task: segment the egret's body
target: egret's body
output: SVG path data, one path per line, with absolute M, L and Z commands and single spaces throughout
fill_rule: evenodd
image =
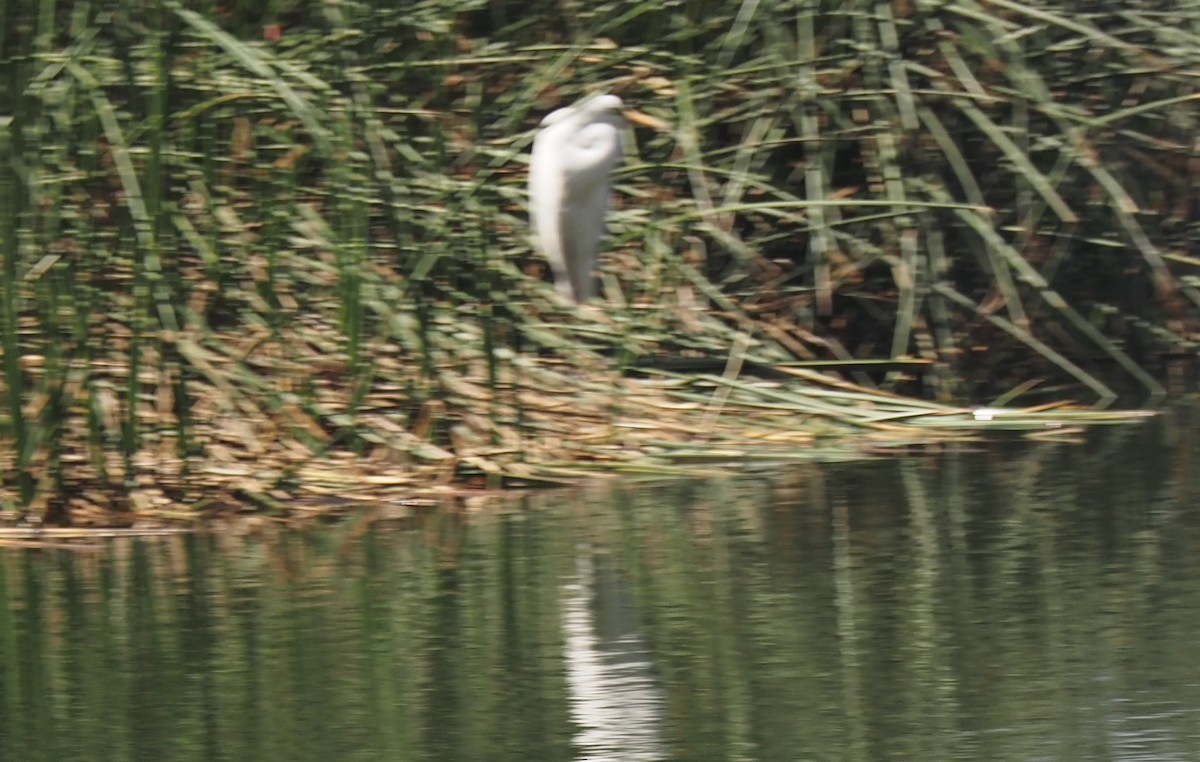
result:
M 611 174 L 622 157 L 620 131 L 624 121 L 622 100 L 615 95 L 599 95 L 553 112 L 544 118 L 533 144 L 529 175 L 530 217 L 537 245 L 550 263 L 559 293 L 570 302 L 584 302 L 593 295 L 594 269 L 605 228 L 604 220 L 611 188 Z

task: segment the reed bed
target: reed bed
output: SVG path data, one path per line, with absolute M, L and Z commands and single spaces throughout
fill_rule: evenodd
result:
M 1047 2 L 744 3 L 466 4 L 434 0 L 404 9 L 372 3 L 234 10 L 227 3 L 0 3 L 0 253 L 4 264 L 1 300 L 0 507 L 8 520 L 111 521 L 113 514 L 187 518 L 246 507 L 285 512 L 507 485 L 561 484 L 605 474 L 661 476 L 965 443 L 997 431 L 1070 438 L 1084 426 L 1141 419 L 1139 412 L 1104 412 L 1123 390 L 1142 402 L 1159 400 L 1162 359 L 1196 351 L 1196 83 L 1200 68 L 1200 2 L 1108 3 L 1081 15 Z M 535 125 L 548 110 L 593 89 L 610 89 L 661 123 L 661 130 L 629 127 L 604 267 L 605 303 L 571 310 L 556 300 L 528 244 L 523 172 Z

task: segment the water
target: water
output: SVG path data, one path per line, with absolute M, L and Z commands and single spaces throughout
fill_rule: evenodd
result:
M 71 549 L 0 549 L 0 760 L 522 760 L 1200 760 L 1200 487 L 1191 419 L 1181 416 L 1149 426 L 1100 433 L 1083 446 L 1015 443 L 937 457 L 796 468 L 735 479 L 536 496 L 502 510 L 446 509 L 389 521 L 352 520 L 330 527 L 102 541 Z

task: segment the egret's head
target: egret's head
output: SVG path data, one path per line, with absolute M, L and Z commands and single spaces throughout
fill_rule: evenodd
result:
M 608 94 L 604 94 L 593 97 L 582 106 L 593 118 L 611 120 L 613 116 L 637 126 L 649 128 L 659 132 L 669 132 L 670 128 L 669 124 L 655 117 L 627 107 L 619 96 Z
M 585 106 L 589 111 L 599 112 L 609 112 L 619 114 L 624 112 L 624 103 L 618 96 L 610 94 L 603 94 L 595 97 L 586 103 Z
M 624 103 L 618 96 L 610 94 L 600 94 L 589 97 L 572 107 L 568 107 L 572 117 L 581 124 L 605 123 L 618 126 L 624 121 L 625 111 Z

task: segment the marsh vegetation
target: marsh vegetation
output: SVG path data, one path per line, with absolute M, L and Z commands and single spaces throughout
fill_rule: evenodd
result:
M 1120 390 L 1143 402 L 1160 398 L 1163 358 L 1196 352 L 1196 77 L 1200 67 L 1200 4 L 1107 2 L 1084 14 L 1045 1 L 660 3 L 448 2 L 331 4 L 48 0 L 40 3 L 0 2 L 0 348 L 0 506 L 6 519 L 112 521 L 113 513 L 186 518 L 249 505 L 278 513 L 441 493 L 466 486 L 560 483 L 599 473 L 658 474 L 962 441 L 988 429 L 1054 430 L 1129 417 L 1085 408 L 1111 406 Z M 526 237 L 525 168 L 534 125 L 550 109 L 602 88 L 663 122 L 664 129 L 629 128 L 603 264 L 604 299 L 593 310 L 571 310 L 556 299 Z M 973 416 L 972 404 L 1052 410 Z

